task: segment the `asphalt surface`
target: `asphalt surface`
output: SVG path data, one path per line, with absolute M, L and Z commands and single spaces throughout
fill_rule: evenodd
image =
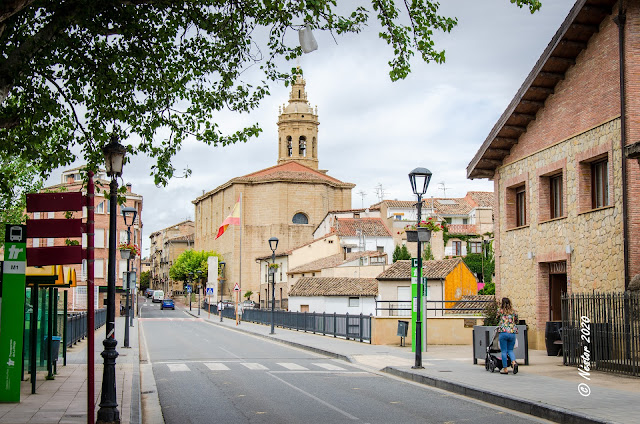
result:
M 373 423 L 437 423 L 454 422 L 529 423 L 545 421 L 456 395 L 371 371 L 346 362 L 213 325 L 185 313 L 178 305 L 177 310 L 160 310 L 160 304 L 149 301 L 141 307 L 142 328 L 165 423 L 191 423 L 214 422 L 241 423 L 298 423 L 311 422 L 334 423 L 354 422 Z

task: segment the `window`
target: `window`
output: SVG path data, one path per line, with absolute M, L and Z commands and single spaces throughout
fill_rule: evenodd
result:
M 292 140 L 291 136 L 288 136 L 287 139 L 287 151 L 288 157 L 292 157 L 292 150 L 293 152 L 292 145 Z
M 55 212 L 48 212 L 48 219 L 54 219 L 55 217 Z
M 95 232 L 94 237 L 94 247 L 97 248 L 104 248 L 105 246 L 105 230 L 103 229 L 95 229 L 94 232 Z
M 36 248 L 40 247 L 40 239 L 38 238 L 32 238 L 32 245 L 35 249 Z
M 605 160 L 598 161 L 591 164 L 591 190 L 592 208 L 601 208 L 609 205 L 608 196 L 609 198 L 608 187 L 608 162 L 605 158 Z
M 304 157 L 306 157 L 306 139 L 304 136 L 300 136 L 299 141 L 299 156 Z
M 104 278 L 104 260 L 102 259 L 95 259 L 94 262 L 94 278 Z
M 522 186 L 516 189 L 516 227 L 520 227 L 526 225 L 526 197 L 525 186 Z
M 478 254 L 482 253 L 482 242 L 470 242 L 470 245 L 471 253 L 475 253 Z
M 127 243 L 128 236 L 127 235 L 127 231 L 125 230 L 121 230 L 120 233 L 120 238 L 119 242 L 122 243 Z
M 394 220 L 398 220 L 398 221 L 402 220 L 403 215 L 401 214 L 395 214 L 393 215 L 394 219 Z
M 47 247 L 53 247 L 54 245 L 54 238 L 47 238 Z
M 452 224 L 452 218 L 445 218 L 445 220 L 447 223 L 448 224 Z
M 40 212 L 34 212 L 33 215 L 33 219 L 40 219 Z
M 127 260 L 122 259 L 118 261 L 118 272 L 116 276 L 116 279 L 120 278 L 124 279 L 123 275 L 127 270 Z
M 95 208 L 95 213 L 102 214 L 104 214 L 104 201 L 98 203 L 96 207 Z
M 455 256 L 461 256 L 462 254 L 462 242 L 460 241 L 453 241 L 452 245 L 453 249 L 452 254 Z
M 562 174 L 549 177 L 550 210 L 550 219 L 558 218 L 563 216 L 563 187 Z
M 462 223 L 463 225 L 467 225 L 468 224 L 468 220 L 467 218 L 463 218 L 462 221 L 463 221 Z
M 359 297 L 349 297 L 349 307 L 358 307 L 359 305 Z
M 377 246 L 376 249 L 377 252 L 383 253 L 384 251 L 384 246 Z
M 295 224 L 308 224 L 308 218 L 305 214 L 301 213 L 296 213 L 293 217 L 292 221 L 294 225 Z

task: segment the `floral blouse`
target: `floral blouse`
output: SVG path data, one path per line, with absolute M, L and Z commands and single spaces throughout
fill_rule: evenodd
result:
M 500 316 L 500 320 L 498 326 L 498 332 L 513 333 L 517 334 L 518 333 L 516 325 L 518 321 L 518 314 L 514 311 L 510 314 L 505 314 L 502 309 L 498 309 L 498 313 Z

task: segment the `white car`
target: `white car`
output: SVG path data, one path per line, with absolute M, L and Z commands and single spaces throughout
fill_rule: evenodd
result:
M 164 292 L 161 290 L 155 290 L 153 293 L 152 302 L 154 303 L 158 303 L 163 301 L 164 297 Z

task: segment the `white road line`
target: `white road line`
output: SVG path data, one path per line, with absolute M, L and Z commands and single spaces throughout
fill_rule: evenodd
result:
M 185 364 L 167 364 L 168 367 L 171 372 L 181 372 L 190 371 L 189 367 Z
M 330 404 L 327 402 L 307 392 L 280 378 L 272 373 L 267 374 L 283 383 L 300 392 L 314 400 L 339 413 L 352 420 L 358 420 L 360 419 L 339 408 Z
M 210 370 L 215 371 L 224 371 L 231 370 L 227 366 L 221 363 L 205 363 L 204 365 L 208 367 Z
M 327 363 L 313 363 L 313 365 L 323 368 L 327 370 L 336 371 L 346 371 L 345 369 L 339 366 L 333 364 Z
M 261 364 L 255 363 L 242 363 L 242 365 L 251 370 L 268 370 L 268 368 Z
M 295 363 L 276 363 L 279 365 L 289 370 L 302 371 L 308 370 L 308 368 L 302 366 Z

